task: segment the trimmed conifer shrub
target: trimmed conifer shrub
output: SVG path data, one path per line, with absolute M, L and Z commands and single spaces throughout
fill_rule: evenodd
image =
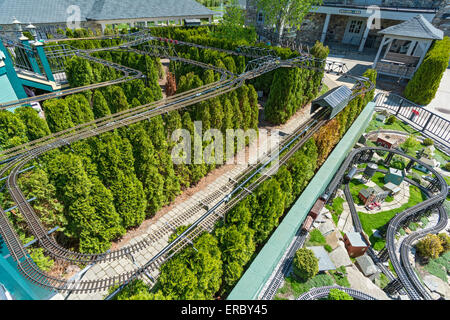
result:
M 420 105 L 427 105 L 433 100 L 439 87 L 443 74 L 449 65 L 450 53 L 450 39 L 447 35 L 443 40 L 436 41 L 432 47 L 427 53 L 423 62 L 415 74 L 406 87 L 403 95 L 408 99 Z

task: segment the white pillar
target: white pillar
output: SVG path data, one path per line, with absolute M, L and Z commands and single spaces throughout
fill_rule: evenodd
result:
M 386 38 L 384 35 L 378 51 L 373 64 L 372 68 L 375 68 L 377 63 L 379 59 L 380 54 L 386 42 Z
M 325 19 L 325 23 L 324 24 L 322 33 L 320 42 L 323 43 L 325 42 L 327 32 L 330 20 L 331 14 L 327 14 Z
M 106 28 L 106 23 L 102 23 L 100 24 L 101 26 L 101 30 L 103 34 Z
M 417 42 L 418 41 L 411 41 L 410 45 L 406 54 L 409 56 L 411 56 L 414 48 Z
M 387 57 L 386 56 L 389 52 L 393 42 L 394 42 L 394 39 L 392 39 L 389 43 L 387 48 L 386 49 L 385 54 L 384 52 L 383 58 Z
M 432 42 L 432 40 L 430 40 L 426 43 L 425 48 L 425 50 L 424 50 L 418 63 L 415 69 L 415 73 L 423 61 L 428 51 L 431 46 Z
M 362 52 L 364 49 L 365 44 L 371 27 L 373 23 L 374 17 L 372 16 L 368 18 L 362 40 L 361 41 L 359 49 L 359 52 Z

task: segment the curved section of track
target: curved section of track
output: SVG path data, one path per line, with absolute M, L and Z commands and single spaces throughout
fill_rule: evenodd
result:
M 335 289 L 341 290 L 357 300 L 377 300 L 377 299 L 360 291 L 354 289 L 338 286 L 327 286 L 325 287 L 314 288 L 298 297 L 297 300 L 316 300 L 328 297 L 330 290 Z
M 412 243 L 426 234 L 439 232 L 446 227 L 448 217 L 441 205 L 446 198 L 449 187 L 441 175 L 432 168 L 419 160 L 398 150 L 372 147 L 364 147 L 351 152 L 344 162 L 327 190 L 331 193 L 342 184 L 342 178 L 349 166 L 358 161 L 356 158 L 358 154 L 369 151 L 381 151 L 390 152 L 407 158 L 416 162 L 425 167 L 435 175 L 439 181 L 440 187 L 440 192 L 436 195 L 432 194 L 415 182 L 407 178 L 405 180 L 418 187 L 423 191 L 429 195 L 428 199 L 410 208 L 395 216 L 389 223 L 386 238 L 386 246 L 391 261 L 400 281 L 412 300 L 431 299 L 431 298 L 418 279 L 409 261 L 408 254 Z M 433 208 L 438 208 L 439 212 L 439 221 L 436 226 L 414 233 L 403 241 L 400 250 L 400 261 L 397 257 L 395 242 L 395 234 L 404 221 L 408 221 L 409 218 L 413 217 Z M 351 196 L 348 183 L 343 190 L 351 212 L 353 223 L 357 232 L 362 232 L 362 226 Z M 378 265 L 382 265 L 371 247 L 368 252 Z

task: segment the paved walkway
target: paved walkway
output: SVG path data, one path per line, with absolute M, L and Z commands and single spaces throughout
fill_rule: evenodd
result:
M 114 276 L 126 272 L 134 270 L 139 266 L 143 265 L 153 257 L 168 244 L 169 237 L 173 232 L 172 227 L 176 228 L 183 225 L 191 224 L 206 212 L 204 205 L 212 206 L 218 202 L 232 190 L 233 186 L 232 182 L 242 172 L 247 168 L 247 164 L 238 164 L 230 166 L 230 169 L 217 178 L 206 188 L 194 194 L 184 201 L 175 206 L 151 225 L 148 228 L 145 232 L 129 241 L 127 246 L 139 241 L 146 237 L 152 245 L 134 254 L 135 264 L 128 257 L 111 262 L 105 262 L 96 264 L 87 271 L 82 278 L 82 280 L 91 280 Z M 264 152 L 268 150 L 270 145 L 277 140 L 277 136 L 273 132 L 270 136 L 262 134 L 264 129 L 260 127 L 260 133 L 258 141 L 251 144 L 249 148 L 238 153 L 238 156 L 243 156 L 243 154 L 258 155 L 258 160 L 264 157 Z M 278 126 L 274 128 L 289 134 L 295 131 L 295 129 L 309 117 L 310 105 L 298 112 L 284 125 Z M 106 296 L 107 290 L 97 292 L 78 294 L 80 293 L 65 294 L 66 299 L 73 300 L 101 300 Z M 157 277 L 159 270 L 154 270 L 148 273 L 153 277 Z M 143 277 L 142 279 L 147 282 L 147 278 Z
M 450 121 L 450 102 L 449 104 L 450 98 L 450 68 L 445 71 L 445 72 L 441 81 L 440 86 L 437 92 L 435 97 L 425 108 L 433 112 Z

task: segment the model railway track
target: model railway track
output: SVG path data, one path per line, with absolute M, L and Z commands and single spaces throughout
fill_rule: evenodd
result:
M 36 158 L 47 151 L 118 128 L 164 113 L 175 110 L 218 96 L 235 89 L 242 85 L 245 80 L 252 79 L 262 74 L 280 67 L 296 67 L 312 68 L 306 64 L 284 64 L 278 60 L 272 60 L 236 77 L 227 73 L 223 81 L 199 88 L 156 102 L 131 109 L 74 127 L 44 138 L 1 152 L 2 159 L 9 157 L 10 161 L 1 171 L 1 176 L 10 171 L 7 183 L 8 188 L 12 196 L 31 231 L 44 249 L 53 257 L 68 261 L 89 263 L 115 260 L 141 250 L 149 245 L 149 240 L 145 239 L 133 245 L 116 251 L 96 254 L 82 254 L 68 250 L 60 246 L 50 237 L 18 187 L 17 182 L 18 174 L 26 163 Z M 23 247 L 19 238 L 10 224 L 4 211 L 0 208 L 0 231 L 13 258 L 18 264 L 18 269 L 28 278 L 40 286 L 66 291 L 89 292 L 108 288 L 117 283 L 124 283 L 149 270 L 156 268 L 168 258 L 180 250 L 187 244 L 193 243 L 186 236 L 194 238 L 203 232 L 211 230 L 219 216 L 215 211 L 222 203 L 227 202 L 220 210 L 223 214 L 264 181 L 273 173 L 273 168 L 269 168 L 268 172 L 258 177 L 244 190 L 242 186 L 250 181 L 250 177 L 201 217 L 190 227 L 147 263 L 137 270 L 106 279 L 73 283 L 52 277 L 39 270 Z M 308 123 L 303 130 L 287 143 L 286 149 L 280 160 L 281 165 L 328 120 L 314 119 L 312 123 Z M 87 59 L 117 68 L 124 72 L 132 72 L 137 71 L 100 59 L 89 56 L 89 51 L 78 50 L 77 54 Z M 77 88 L 68 94 L 114 84 L 114 82 L 98 84 L 82 88 Z M 177 57 L 179 61 L 190 63 L 203 67 L 208 67 L 199 62 Z M 148 38 L 140 37 L 133 45 L 147 42 Z M 122 81 L 129 81 L 142 76 L 139 71 L 134 77 Z M 257 168 L 251 178 L 261 173 L 261 168 Z M 360 81 L 360 86 L 365 86 L 365 78 Z M 120 45 L 109 49 L 121 49 Z M 44 100 L 50 97 L 35 97 Z M 273 158 L 263 166 L 272 162 Z M 224 70 L 214 70 L 219 72 Z
M 384 151 L 400 155 L 416 162 L 425 167 L 435 175 L 439 181 L 440 187 L 440 191 L 437 195 L 433 195 L 415 182 L 407 178 L 405 180 L 411 184 L 417 186 L 429 196 L 428 199 L 410 208 L 395 216 L 389 223 L 386 238 L 386 247 L 388 251 L 390 259 L 399 279 L 410 298 L 414 300 L 427 299 L 432 299 L 418 279 L 409 261 L 408 255 L 411 243 L 424 236 L 425 234 L 438 232 L 446 227 L 448 218 L 446 212 L 441 206 L 448 193 L 448 186 L 445 180 L 432 168 L 420 161 L 398 150 L 372 147 L 366 147 L 357 149 L 350 153 L 344 162 L 326 192 L 333 193 L 342 183 L 342 179 L 348 167 L 353 163 L 358 161 L 355 157 L 361 153 L 369 151 Z M 403 222 L 432 208 L 438 208 L 439 212 L 439 221 L 437 225 L 431 228 L 425 229 L 415 233 L 405 239 L 400 248 L 400 261 L 396 255 L 395 234 Z M 348 184 L 345 184 L 344 193 L 348 203 L 352 217 L 353 223 L 357 232 L 363 232 L 362 226 L 351 195 Z M 383 272 L 387 270 L 380 261 L 371 247 L 369 253 Z M 383 169 L 378 171 L 386 172 Z M 389 278 L 393 280 L 391 275 Z
M 316 300 L 328 297 L 330 290 L 337 289 L 342 291 L 348 294 L 352 297 L 358 300 L 377 300 L 377 299 L 360 291 L 354 289 L 338 286 L 327 286 L 325 287 L 314 288 L 298 297 L 297 300 Z
M 275 296 L 277 292 L 278 288 L 280 288 L 285 278 L 288 274 L 291 268 L 296 251 L 301 248 L 304 244 L 306 240 L 308 233 L 301 229 L 299 229 L 288 251 L 286 256 L 281 263 L 279 267 L 276 271 L 272 279 L 262 295 L 260 300 L 272 300 Z

